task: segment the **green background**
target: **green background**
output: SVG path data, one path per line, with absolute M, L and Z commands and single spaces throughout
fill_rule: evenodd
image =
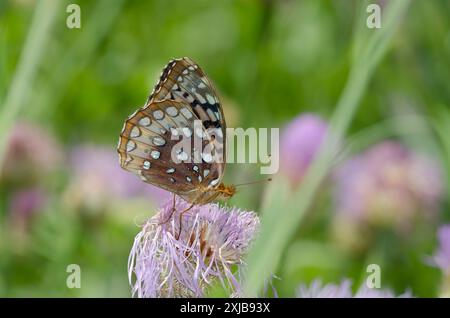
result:
M 145 102 L 164 65 L 172 58 L 189 56 L 199 64 L 216 85 L 230 127 L 281 127 L 302 113 L 314 113 L 328 120 L 334 113 L 358 51 L 378 30 L 368 30 L 365 25 L 365 3 L 361 1 L 269 1 L 180 1 L 168 0 L 146 1 L 70 1 L 81 6 L 81 29 L 66 28 L 66 1 L 0 0 L 0 132 L 4 140 L 16 120 L 25 120 L 46 128 L 67 152 L 78 144 L 102 145 L 114 151 L 124 119 Z M 126 270 L 128 254 L 138 229 L 134 217 L 153 215 L 156 206 L 140 200 L 124 200 L 92 209 L 66 204 L 67 189 L 72 179 L 70 168 L 65 167 L 37 181 L 51 193 L 51 201 L 32 221 L 25 238 L 16 241 L 7 217 L 11 194 L 22 185 L 0 179 L 0 296 L 105 297 L 130 296 Z M 385 55 L 375 68 L 351 121 L 348 136 L 367 136 L 355 146 L 355 153 L 365 149 L 375 142 L 368 133 L 373 128 L 383 131 L 383 139 L 393 137 L 409 145 L 427 152 L 443 164 L 443 181 L 448 183 L 450 144 L 450 1 L 411 1 L 405 15 L 393 18 L 398 24 Z M 440 271 L 427 265 L 423 260 L 436 250 L 435 224 L 420 225 L 407 240 L 399 239 L 389 232 L 381 233 L 366 254 L 353 254 L 336 246 L 330 234 L 330 221 L 334 212 L 329 188 L 313 204 L 314 212 L 298 224 L 286 243 L 279 246 L 281 257 L 274 271 L 280 279 L 274 281 L 280 296 L 294 296 L 297 285 L 319 277 L 325 282 L 337 282 L 345 276 L 360 284 L 366 276 L 365 267 L 371 263 L 383 263 L 382 285 L 400 292 L 410 287 L 415 296 L 437 296 L 441 280 Z M 260 212 L 264 184 L 241 189 L 229 204 Z M 258 178 L 259 165 L 231 165 L 224 179 L 230 183 L 240 183 Z M 418 133 L 411 127 L 406 131 L 386 124 L 390 119 L 411 114 L 418 116 L 427 129 Z M 79 264 L 82 270 L 82 289 L 66 288 L 66 265 Z M 450 220 L 447 191 L 440 209 L 438 224 Z M 19 99 L 7 102 L 13 93 L 13 82 Z M 370 64 L 370 54 L 362 55 L 363 63 Z

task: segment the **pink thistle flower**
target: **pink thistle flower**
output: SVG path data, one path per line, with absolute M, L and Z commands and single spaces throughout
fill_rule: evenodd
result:
M 443 194 L 443 185 L 439 164 L 430 158 L 417 153 L 396 142 L 386 141 L 372 147 L 365 152 L 346 162 L 336 173 L 336 186 L 335 197 L 338 214 L 347 219 L 373 225 L 394 226 L 401 230 L 408 229 L 416 217 L 433 218 L 436 213 Z
M 325 139 L 328 130 L 328 126 L 326 122 L 318 116 L 311 114 L 304 114 L 293 120 L 284 130 L 281 136 L 280 143 L 280 172 L 289 177 L 293 185 L 299 184 L 303 178 Z
M 242 295 L 240 279 L 243 263 L 242 257 L 247 251 L 259 227 L 259 220 L 255 212 L 248 212 L 233 208 L 221 207 L 217 204 L 208 204 L 194 207 L 182 215 L 182 225 L 180 233 L 179 214 L 190 206 L 187 202 L 177 198 L 174 212 L 172 213 L 172 201 L 170 200 L 161 208 L 159 212 L 144 224 L 141 231 L 136 237 L 129 258 L 128 267 L 129 279 L 132 289 L 133 296 L 142 297 L 204 297 L 208 286 L 217 281 L 234 296 Z
M 298 287 L 297 292 L 297 297 L 300 298 L 352 298 L 351 284 L 351 280 L 345 280 L 338 284 L 331 284 L 323 285 L 320 280 L 314 280 L 309 286 L 302 284 Z
M 53 137 L 43 128 L 30 123 L 22 122 L 15 124 L 8 137 L 5 159 L 2 167 L 0 167 L 0 177 L 17 182 L 20 181 L 29 184 L 31 180 L 38 179 L 55 170 L 60 167 L 64 157 L 61 147 Z
M 352 282 L 348 279 L 344 279 L 340 284 L 329 284 L 323 285 L 320 280 L 315 280 L 308 286 L 304 284 L 300 285 L 297 290 L 297 297 L 302 298 L 397 298 L 395 297 L 404 298 L 412 297 L 411 293 L 408 291 L 396 297 L 394 293 L 391 289 L 370 288 L 363 284 L 354 295 L 351 288 Z
M 38 188 L 31 188 L 27 189 L 23 189 L 12 194 L 9 210 L 10 217 L 15 230 L 25 233 L 33 218 L 37 213 L 41 212 L 45 205 L 47 201 L 47 194 L 42 190 Z
M 438 230 L 437 234 L 439 246 L 438 250 L 436 252 L 432 258 L 432 263 L 440 269 L 446 276 L 450 276 L 450 225 L 442 225 Z

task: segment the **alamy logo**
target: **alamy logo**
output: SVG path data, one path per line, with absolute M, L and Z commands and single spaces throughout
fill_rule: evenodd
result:
M 379 265 L 377 264 L 369 264 L 367 267 L 366 272 L 369 274 L 366 280 L 366 286 L 371 289 L 377 288 L 376 289 L 382 288 L 381 287 L 381 269 Z
M 66 286 L 71 289 L 76 288 L 81 288 L 81 269 L 79 265 L 75 264 L 69 264 L 66 269 L 66 272 L 69 273 L 69 274 L 66 280 Z
M 80 29 L 81 27 L 81 9 L 79 5 L 75 4 L 69 4 L 66 8 L 66 13 L 69 13 L 66 20 L 66 26 L 70 29 Z
M 369 29 L 377 28 L 377 29 L 381 28 L 381 7 L 377 4 L 371 4 L 367 6 L 366 12 L 370 15 L 367 17 L 366 24 Z
M 210 128 L 204 131 L 201 120 L 195 120 L 192 131 L 189 127 L 177 128 L 171 128 L 171 140 L 177 141 L 171 150 L 171 160 L 175 163 L 195 163 L 199 164 L 203 162 L 210 163 L 225 163 L 229 164 L 236 163 L 262 163 L 260 170 L 261 174 L 273 174 L 277 172 L 279 168 L 279 128 L 261 128 L 257 129 L 252 127 L 246 129 L 240 128 L 226 128 L 225 137 L 221 128 Z M 227 148 L 224 153 L 224 138 L 226 138 L 226 142 Z

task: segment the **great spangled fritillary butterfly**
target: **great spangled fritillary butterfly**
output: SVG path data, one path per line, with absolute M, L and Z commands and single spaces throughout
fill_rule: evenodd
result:
M 219 160 L 213 155 L 218 153 L 225 154 L 226 147 L 226 125 L 223 111 L 213 87 L 210 81 L 198 65 L 187 57 L 170 61 L 163 70 L 156 86 L 144 106 L 129 116 L 125 123 L 121 133 L 117 149 L 119 154 L 121 167 L 138 175 L 143 181 L 162 188 L 182 197 L 193 205 L 207 203 L 219 198 L 229 198 L 235 193 L 235 186 L 227 186 L 222 183 L 225 165 L 225 155 Z M 200 147 L 180 147 L 178 137 L 188 138 L 192 137 L 201 138 Z M 201 123 L 200 127 L 195 123 Z

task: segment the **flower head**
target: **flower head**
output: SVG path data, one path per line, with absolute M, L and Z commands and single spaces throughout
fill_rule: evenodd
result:
M 447 275 L 450 275 L 450 225 L 442 225 L 438 230 L 437 236 L 438 238 L 439 247 L 432 259 L 434 264 L 441 269 L 441 271 Z
M 18 230 L 25 230 L 34 215 L 42 210 L 47 200 L 47 196 L 45 192 L 38 188 L 30 188 L 21 190 L 13 194 L 11 200 L 9 210 L 9 214 L 12 222 L 17 229 Z
M 320 280 L 315 280 L 308 286 L 304 284 L 300 285 L 297 291 L 297 297 L 302 298 L 396 298 L 395 294 L 390 289 L 384 289 L 370 288 L 364 284 L 363 284 L 354 295 L 351 287 L 352 283 L 348 278 L 338 284 L 329 284 L 323 285 Z M 411 292 L 406 292 L 398 296 L 399 298 L 411 297 Z
M 389 141 L 375 145 L 364 153 L 348 161 L 337 171 L 336 178 L 337 182 L 335 196 L 337 210 L 340 215 L 358 222 L 362 222 L 373 225 L 392 225 L 402 228 L 407 227 L 416 216 L 433 217 L 442 195 L 442 183 L 438 164 L 430 158 L 413 152 L 399 143 Z
M 314 280 L 309 286 L 302 284 L 298 287 L 297 292 L 297 297 L 302 298 L 352 298 L 351 284 L 351 280 L 345 280 L 338 284 L 328 284 L 324 286 L 320 280 Z
M 298 184 L 302 179 L 314 158 L 326 136 L 328 128 L 327 123 L 317 116 L 312 114 L 308 114 L 297 117 L 285 128 L 282 134 L 280 142 L 280 166 L 281 172 L 289 178 L 293 184 Z
M 170 200 L 161 208 L 159 212 L 145 223 L 141 231 L 136 237 L 129 259 L 129 277 L 133 295 L 140 297 L 203 297 L 208 286 L 215 281 L 220 281 L 225 289 L 238 296 L 241 292 L 238 274 L 241 269 L 243 256 L 246 252 L 259 226 L 259 219 L 255 213 L 243 211 L 233 208 L 227 208 L 221 207 L 217 204 L 208 204 L 189 208 L 190 204 L 177 198 L 174 212 L 172 208 L 173 204 Z M 236 266 L 237 274 L 233 271 Z M 181 216 L 181 230 L 180 227 L 180 214 Z
M 63 156 L 62 150 L 56 140 L 42 128 L 29 123 L 21 122 L 15 125 L 10 133 L 7 145 L 4 165 L 0 169 L 0 174 L 7 179 L 28 183 L 34 179 L 40 177 L 54 170 L 61 164 Z

